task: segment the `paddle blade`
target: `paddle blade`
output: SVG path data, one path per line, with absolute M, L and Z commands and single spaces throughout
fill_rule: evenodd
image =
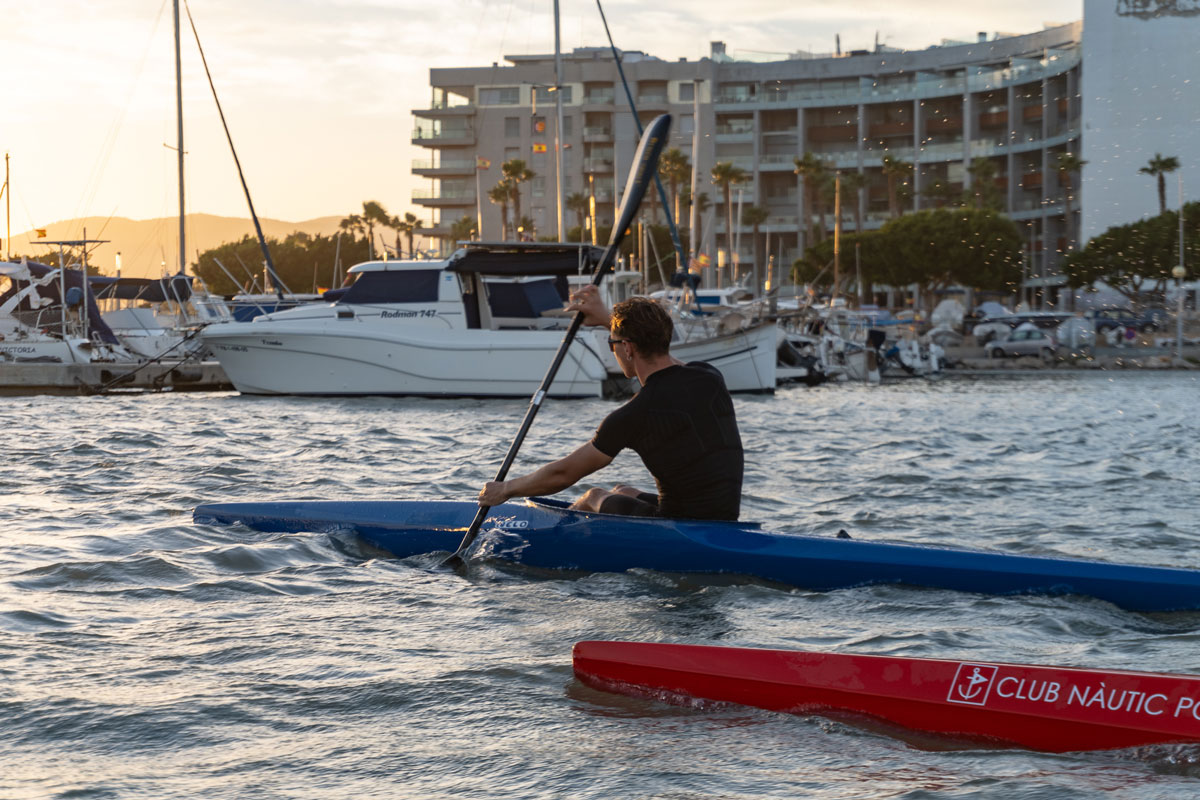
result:
M 667 142 L 671 120 L 670 115 L 663 114 L 657 117 L 647 125 L 640 140 L 633 161 L 634 167 L 629 174 L 618 213 L 617 223 L 611 230 L 608 248 L 610 252 L 615 251 L 622 241 L 638 210 L 648 188 L 654 180 L 660 155 Z

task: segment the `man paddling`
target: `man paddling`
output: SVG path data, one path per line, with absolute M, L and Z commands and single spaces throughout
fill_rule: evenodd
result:
M 614 306 L 610 314 L 593 285 L 574 292 L 567 310 L 584 312 L 584 324 L 608 327 L 610 332 L 609 345 L 626 377 L 637 377 L 642 388 L 635 397 L 603 419 L 593 438 L 569 455 L 520 477 L 487 483 L 479 495 L 480 506 L 494 507 L 512 498 L 556 494 L 611 463 L 619 452 L 628 447 L 638 453 L 657 484 L 657 495 L 626 485 L 618 485 L 610 491 L 592 487 L 571 506 L 578 510 L 627 515 L 703 519 L 734 520 L 738 519 L 743 471 L 743 453 L 732 401 L 719 370 L 703 362 L 682 363 L 668 353 L 674 324 L 665 309 L 648 298 L 635 297 Z

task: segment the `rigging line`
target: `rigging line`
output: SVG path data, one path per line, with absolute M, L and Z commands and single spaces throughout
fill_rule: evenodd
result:
M 111 123 L 102 141 L 98 158 L 94 164 L 85 184 L 85 194 L 76 210 L 75 217 L 80 217 L 83 210 L 92 205 L 99 190 L 101 180 L 110 160 L 126 115 L 145 69 L 146 63 L 154 43 L 154 39 L 168 1 L 162 0 L 130 86 L 121 109 Z
M 259 219 L 256 214 L 240 162 L 235 150 L 230 131 L 218 97 L 191 12 L 189 4 L 184 0 L 184 5 L 197 45 L 201 59 L 231 151 L 258 238 L 259 244 L 269 272 L 275 285 L 275 290 L 280 300 L 284 299 L 281 280 L 276 271 Z M 185 271 L 185 265 L 180 264 L 180 272 Z
M 616 47 L 600 0 L 596 0 L 597 6 L 610 46 L 618 73 L 623 85 L 635 126 L 640 136 L 643 130 L 643 125 L 623 70 L 621 54 Z M 662 180 L 656 168 L 654 176 L 654 182 L 664 209 L 664 215 L 667 221 L 676 256 L 677 270 L 686 271 L 689 263 L 684 259 L 681 241 Z M 698 154 L 692 153 L 692 159 L 696 158 Z

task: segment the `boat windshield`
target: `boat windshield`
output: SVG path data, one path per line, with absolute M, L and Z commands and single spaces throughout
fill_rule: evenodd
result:
M 417 303 L 438 302 L 439 279 L 443 272 L 439 269 L 417 270 L 362 272 L 340 298 L 340 302 L 347 304 Z

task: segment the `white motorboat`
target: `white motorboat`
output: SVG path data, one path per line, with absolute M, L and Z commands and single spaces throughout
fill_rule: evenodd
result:
M 351 267 L 355 282 L 348 288 L 326 294 L 333 302 L 307 305 L 259 316 L 249 322 L 221 322 L 206 327 L 200 334 L 239 391 L 249 394 L 529 397 L 539 388 L 571 318 L 562 311 L 569 275 L 591 272 L 603 250 L 588 245 L 526 244 L 471 245 L 440 261 L 373 261 Z M 591 335 L 580 334 L 570 346 L 548 394 L 560 397 L 599 397 L 607 375 L 601 346 Z

